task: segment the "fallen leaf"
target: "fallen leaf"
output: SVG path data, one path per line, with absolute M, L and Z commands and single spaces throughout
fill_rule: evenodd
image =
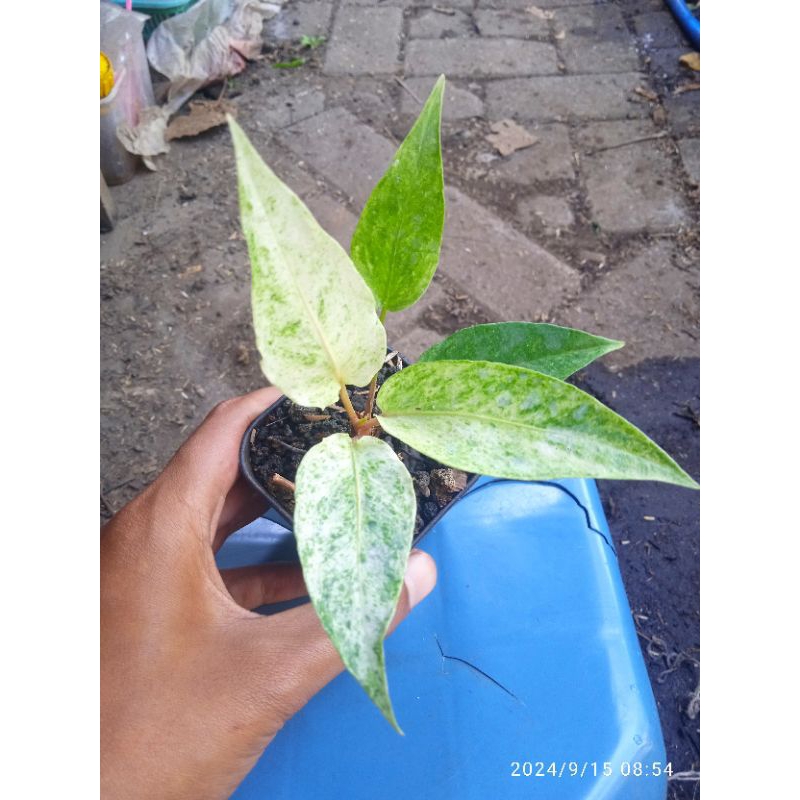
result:
M 548 20 L 553 18 L 554 14 L 552 11 L 545 11 L 534 5 L 532 5 L 526 8 L 526 12 L 535 17 L 544 20 Z
M 195 136 L 205 131 L 226 123 L 226 114 L 235 115 L 236 107 L 224 100 L 211 101 L 200 100 L 190 102 L 188 114 L 175 117 L 167 126 L 165 136 L 166 140 Z
M 503 157 L 512 153 L 534 145 L 539 140 L 511 119 L 504 119 L 491 125 L 492 133 L 485 137 Z
M 679 57 L 679 63 L 695 71 L 700 71 L 700 54 L 697 52 L 690 52 Z
M 673 95 L 679 95 L 686 92 L 700 90 L 700 82 L 693 82 L 676 87 L 673 92 Z
M 179 273 L 179 277 L 182 278 L 188 277 L 190 275 L 199 273 L 203 270 L 203 266 L 200 264 L 196 264 L 186 268 L 186 269 Z
M 658 99 L 658 94 L 646 88 L 641 86 L 637 86 L 634 90 L 635 93 L 643 97 L 652 102 L 656 102 Z

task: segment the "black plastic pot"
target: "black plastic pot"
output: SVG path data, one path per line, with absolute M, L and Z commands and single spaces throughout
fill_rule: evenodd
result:
M 268 416 L 285 403 L 291 402 L 286 396 L 282 396 L 255 419 L 246 430 L 240 446 L 240 469 L 247 480 L 269 503 L 272 508 L 282 517 L 288 529 L 292 530 L 292 514 L 282 504 L 278 498 L 271 494 L 255 474 L 250 461 L 251 438 L 254 430 L 258 428 Z M 479 476 L 474 475 L 468 478 L 465 488 L 453 497 L 450 502 L 437 513 L 429 522 L 424 525 L 414 539 L 413 544 L 419 542 L 426 533 L 432 529 L 453 504 L 468 492 Z

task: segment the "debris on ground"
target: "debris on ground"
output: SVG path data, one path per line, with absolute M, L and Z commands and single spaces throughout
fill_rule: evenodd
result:
M 700 54 L 697 52 L 692 52 L 681 55 L 678 60 L 680 64 L 688 68 L 698 72 L 700 71 Z
M 229 102 L 224 100 L 211 101 L 205 100 L 190 101 L 188 114 L 178 116 L 173 118 L 166 129 L 165 137 L 167 141 L 175 139 L 195 136 L 210 129 L 225 124 L 227 113 L 235 117 L 236 111 L 235 106 Z
M 515 152 L 529 147 L 537 143 L 538 139 L 517 123 L 509 119 L 504 119 L 491 125 L 492 133 L 485 137 L 503 157 L 507 156 Z

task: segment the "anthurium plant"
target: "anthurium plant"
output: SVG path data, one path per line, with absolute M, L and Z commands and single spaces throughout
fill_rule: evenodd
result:
M 297 405 L 322 409 L 334 405 L 347 411 L 351 432 L 331 434 L 307 451 L 297 469 L 293 527 L 308 593 L 322 623 L 347 668 L 398 732 L 387 685 L 383 641 L 399 597 L 415 524 L 416 498 L 410 473 L 384 438 L 386 433 L 442 464 L 471 473 L 525 480 L 589 477 L 658 480 L 696 488 L 694 480 L 640 430 L 564 379 L 622 343 L 556 325 L 515 322 L 479 325 L 457 332 L 384 381 L 376 395 L 377 377 L 387 355 L 386 315 L 409 307 L 424 294 L 438 265 L 445 213 L 440 127 L 445 76 L 436 83 L 419 116 L 365 205 L 352 239 L 350 256 L 325 232 L 299 198 L 269 169 L 237 123 L 229 118 L 236 156 L 241 217 L 252 266 L 252 304 L 255 335 L 265 376 Z M 367 389 L 367 401 L 359 414 L 349 395 L 356 388 Z

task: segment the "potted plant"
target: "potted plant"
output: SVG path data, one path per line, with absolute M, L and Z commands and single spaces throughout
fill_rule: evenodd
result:
M 386 346 L 386 314 L 407 308 L 423 295 L 437 267 L 444 221 L 444 193 L 440 131 L 444 75 L 437 82 L 414 125 L 366 203 L 353 236 L 350 256 L 321 228 L 299 198 L 272 173 L 236 122 L 229 118 L 236 156 L 242 225 L 251 258 L 253 322 L 264 373 L 286 396 L 254 422 L 242 444 L 243 470 L 290 515 L 306 585 L 317 614 L 346 666 L 392 725 L 399 731 L 389 696 L 382 643 L 400 594 L 412 538 L 462 491 L 472 475 L 528 480 L 586 477 L 661 480 L 696 489 L 696 482 L 639 429 L 563 379 L 621 343 L 554 325 L 517 322 L 480 325 L 457 332 L 429 350 L 411 366 Z

